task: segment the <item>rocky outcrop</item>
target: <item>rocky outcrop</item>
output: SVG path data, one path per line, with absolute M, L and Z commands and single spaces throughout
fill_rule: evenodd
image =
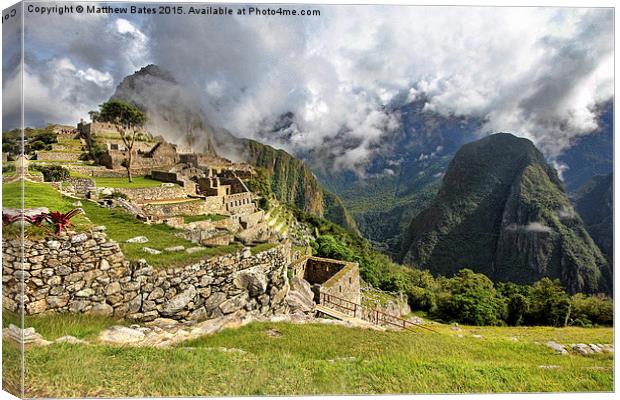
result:
M 310 284 L 306 281 L 296 276 L 293 276 L 290 281 L 290 290 L 287 296 L 286 300 L 291 312 L 311 313 L 315 310 L 316 304 L 314 300 L 314 293 Z
M 21 244 L 19 240 L 3 240 L 3 308 L 16 311 L 23 300 L 26 314 L 36 314 L 54 312 L 81 312 L 147 322 L 162 316 L 179 320 L 202 320 L 242 312 L 270 315 L 288 312 L 288 306 L 284 300 L 289 288 L 286 272 L 290 259 L 290 243 L 284 243 L 258 254 L 252 254 L 249 248 L 230 254 L 203 260 L 187 266 L 156 270 L 143 261 L 132 263 L 126 261 L 117 243 L 109 240 L 101 227 L 88 232 L 69 233 L 41 239 L 24 241 L 23 272 L 20 267 L 21 255 Z

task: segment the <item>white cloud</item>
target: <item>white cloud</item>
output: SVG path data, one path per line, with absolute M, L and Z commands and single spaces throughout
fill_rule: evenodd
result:
M 255 137 L 266 127 L 272 126 L 284 113 L 293 112 L 294 123 L 286 128 L 286 141 L 275 137 L 265 139 L 295 152 L 312 151 L 330 158 L 336 168 L 353 169 L 362 175 L 371 159 L 384 149 L 388 136 L 397 132 L 401 120 L 384 107 L 400 93 L 411 101 L 424 94 L 428 100 L 426 108 L 443 114 L 474 116 L 486 121 L 481 133 L 508 131 L 530 138 L 552 158 L 568 146 L 572 137 L 588 134 L 597 127 L 596 105 L 613 97 L 613 10 L 607 9 L 346 6 L 321 7 L 321 18 L 213 18 L 206 24 L 204 18 L 183 16 L 118 19 L 111 17 L 80 19 L 80 24 L 61 24 L 48 19 L 28 26 L 33 52 L 44 46 L 58 53 L 47 59 L 69 59 L 76 71 L 58 77 L 92 85 L 91 98 L 59 94 L 62 100 L 41 107 L 55 107 L 60 116 L 69 108 L 81 112 L 91 109 L 122 77 L 152 61 L 173 73 L 192 95 L 199 99 L 210 121 L 240 136 Z M 52 88 L 33 62 L 32 72 L 49 92 Z

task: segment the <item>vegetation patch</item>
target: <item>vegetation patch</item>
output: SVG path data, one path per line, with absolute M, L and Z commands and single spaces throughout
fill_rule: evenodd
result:
M 252 254 L 257 254 L 268 250 L 273 248 L 277 246 L 277 243 L 262 243 L 251 247 L 251 250 Z

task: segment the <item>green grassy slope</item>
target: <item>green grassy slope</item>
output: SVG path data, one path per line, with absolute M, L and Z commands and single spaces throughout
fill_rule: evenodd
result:
M 181 344 L 176 348 L 166 349 L 115 347 L 106 346 L 54 345 L 26 350 L 26 378 L 27 396 L 52 397 L 92 397 L 266 395 L 412 393 L 556 392 L 571 391 L 613 391 L 613 356 L 609 354 L 586 356 L 559 356 L 542 344 L 551 339 L 564 344 L 586 342 L 610 343 L 612 339 L 612 329 L 556 328 L 463 328 L 457 333 L 448 326 L 437 326 L 438 334 L 426 332 L 381 332 L 324 325 L 295 325 L 283 323 L 253 323 L 244 327 Z M 9 384 L 19 378 L 18 371 L 5 363 L 5 381 Z M 11 360 L 18 347 L 4 341 L 3 360 Z M 242 350 L 246 353 L 217 351 L 220 347 Z M 42 327 L 44 337 L 50 334 Z M 73 327 L 65 333 L 73 333 Z

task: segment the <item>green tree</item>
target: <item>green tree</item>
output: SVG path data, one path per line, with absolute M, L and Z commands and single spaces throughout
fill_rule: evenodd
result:
M 594 324 L 607 325 L 613 325 L 613 302 L 609 297 L 602 295 L 587 296 L 581 293 L 578 293 L 571 297 L 570 301 L 571 303 L 571 324 L 585 326 Z
M 438 297 L 437 312 L 442 319 L 447 320 L 453 320 L 474 325 L 497 325 L 501 322 L 505 313 L 505 305 L 502 300 L 498 297 L 492 281 L 484 275 L 476 273 L 468 269 L 461 269 L 457 275 L 452 278 L 447 280 L 444 289 L 448 294 Z
M 542 325 L 565 326 L 570 314 L 570 300 L 567 294 L 561 286 L 559 279 L 544 278 L 534 284 L 530 293 L 530 309 L 526 319 L 528 325 Z
M 330 258 L 347 261 L 355 261 L 354 253 L 350 249 L 330 235 L 320 235 L 313 244 L 313 252 L 321 257 Z
M 513 283 L 499 283 L 497 286 L 497 291 L 500 296 L 504 298 L 506 305 L 506 312 L 505 321 L 508 325 L 517 326 L 523 325 L 527 314 L 530 308 L 530 298 L 529 300 L 531 286 L 527 285 L 520 285 Z
M 137 129 L 143 126 L 146 122 L 146 115 L 140 109 L 133 105 L 120 100 L 111 100 L 100 105 L 100 112 L 98 120 L 116 124 L 120 135 L 126 148 L 127 156 L 122 165 L 127 169 L 128 181 L 132 183 L 132 176 L 131 169 L 133 157 L 134 146 L 137 134 Z

